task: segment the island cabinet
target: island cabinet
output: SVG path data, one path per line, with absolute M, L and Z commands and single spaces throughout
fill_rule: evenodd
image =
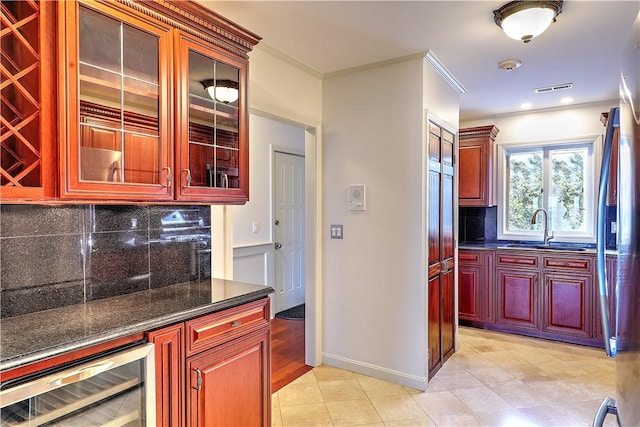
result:
M 2 79 L 0 103 L 0 113 L 2 133 L 0 151 L 0 198 L 35 200 L 54 197 L 57 183 L 56 176 L 56 113 L 55 97 L 51 96 L 51 90 L 56 87 L 55 44 L 56 6 L 52 1 L 13 1 L 3 0 L 0 9 L 2 28 L 0 35 L 0 53 L 2 57 Z
M 494 205 L 493 188 L 493 164 L 495 139 L 499 131 L 497 127 L 490 125 L 463 129 L 459 130 L 459 183 L 458 198 L 459 206 L 475 206 L 488 207 Z
M 454 146 L 454 134 L 430 120 L 428 126 L 429 145 L 428 198 L 428 281 L 427 285 L 428 311 L 428 329 L 429 377 L 432 377 L 454 351 L 455 337 L 455 272 L 453 220 L 455 203 L 453 190 L 454 174 L 453 156 Z
M 159 426 L 267 426 L 271 423 L 269 302 L 266 298 L 157 330 L 149 333 L 149 341 L 156 343 L 157 395 L 157 417 Z
M 471 325 L 478 322 L 487 322 L 491 323 L 495 322 L 495 314 L 493 278 L 494 254 L 492 251 L 481 251 L 459 250 L 458 257 L 458 313 L 460 324 Z
M 497 307 L 497 324 L 524 329 L 539 329 L 540 324 L 539 313 L 540 256 L 507 251 L 503 252 L 499 251 L 496 254 Z
M 77 201 L 128 201 L 226 203 L 246 203 L 249 194 L 248 109 L 247 103 L 248 53 L 261 38 L 195 2 L 183 1 L 78 0 L 55 2 L 3 2 L 2 18 L 15 28 L 2 33 L 2 55 L 11 59 L 11 73 L 16 76 L 3 86 L 2 113 L 10 122 L 6 145 L 3 124 L 2 165 L 2 199 L 69 199 Z

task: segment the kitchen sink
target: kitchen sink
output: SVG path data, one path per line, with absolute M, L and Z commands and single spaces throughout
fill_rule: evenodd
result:
M 528 243 L 519 243 L 517 244 L 506 244 L 500 247 L 505 248 L 532 249 L 556 250 L 569 251 L 585 251 L 586 248 L 578 246 L 571 245 L 555 244 L 546 245 L 542 244 Z

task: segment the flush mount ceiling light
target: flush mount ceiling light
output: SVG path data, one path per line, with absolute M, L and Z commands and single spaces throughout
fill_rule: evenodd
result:
M 532 0 L 528 1 L 512 1 L 506 4 L 497 10 L 493 10 L 495 23 L 502 28 L 505 33 L 511 38 L 517 40 L 521 40 L 525 43 L 529 43 L 531 39 L 541 34 L 549 27 L 551 23 L 556 21 L 557 16 L 561 13 L 563 1 L 539 1 Z
M 226 104 L 234 102 L 238 99 L 238 83 L 231 80 L 217 80 L 209 79 L 201 82 L 203 86 L 207 91 L 210 97 L 213 99 Z

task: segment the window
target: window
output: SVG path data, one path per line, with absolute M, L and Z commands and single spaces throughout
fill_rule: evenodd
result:
M 537 208 L 545 208 L 549 214 L 549 230 L 553 232 L 555 241 L 595 241 L 595 195 L 596 181 L 594 177 L 594 140 L 569 143 L 550 143 L 534 146 L 499 146 L 501 163 L 502 187 L 499 192 L 501 210 L 498 215 L 499 238 L 515 240 L 543 240 L 543 219 L 538 217 L 536 223 L 532 225 L 532 215 Z

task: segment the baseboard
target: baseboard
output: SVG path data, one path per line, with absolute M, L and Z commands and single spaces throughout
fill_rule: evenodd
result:
M 323 364 L 369 376 L 398 384 L 422 391 L 427 389 L 427 377 L 420 377 L 374 365 L 326 353 L 323 353 Z

